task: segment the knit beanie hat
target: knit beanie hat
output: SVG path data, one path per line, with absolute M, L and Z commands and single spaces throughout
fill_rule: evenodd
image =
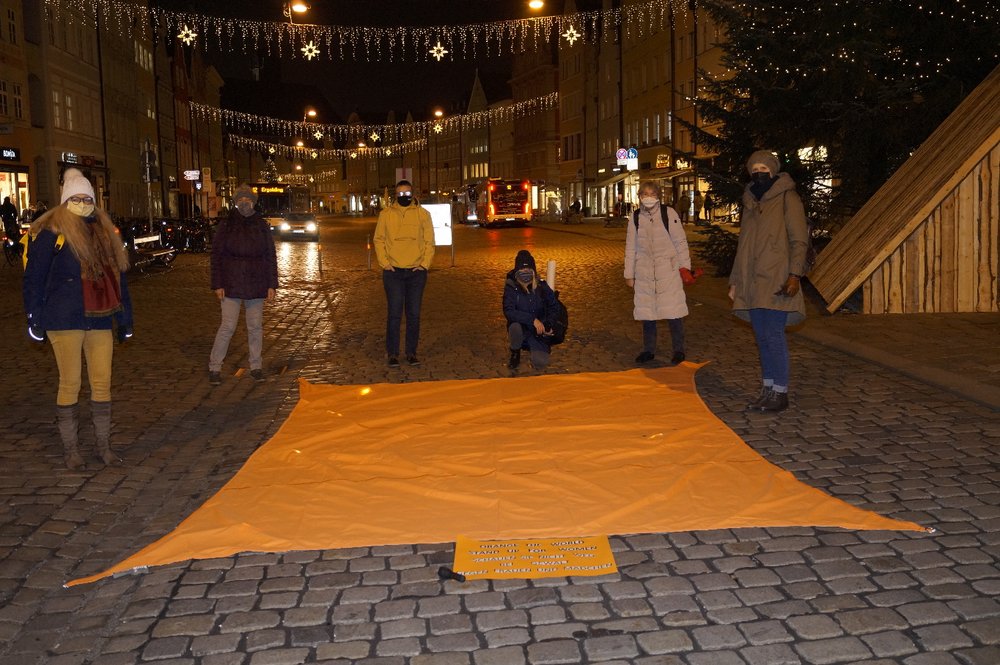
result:
M 778 159 L 772 151 L 766 150 L 760 150 L 753 152 L 745 164 L 748 172 L 752 173 L 752 168 L 754 164 L 763 164 L 767 166 L 772 176 L 776 176 L 780 171 L 780 164 Z
M 88 196 L 96 200 L 95 192 L 91 183 L 78 169 L 70 168 L 64 172 L 60 203 L 64 203 L 70 198 L 74 196 Z
M 232 200 L 234 205 L 239 198 L 248 198 L 252 203 L 256 205 L 258 197 L 248 185 L 242 185 L 236 189 Z
M 514 270 L 517 270 L 525 268 L 529 268 L 534 271 L 536 268 L 536 261 L 528 250 L 520 250 L 516 256 Z

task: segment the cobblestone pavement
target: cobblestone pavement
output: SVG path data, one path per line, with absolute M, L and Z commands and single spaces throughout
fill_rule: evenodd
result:
M 26 343 L 16 271 L 0 268 L 0 329 L 7 353 L 0 359 L 4 433 L 0 441 L 0 658 L 3 665 L 64 664 L 276 665 L 309 662 L 434 665 L 488 665 L 601 662 L 698 665 L 880 662 L 913 665 L 1000 664 L 1000 417 L 995 409 L 803 335 L 792 336 L 793 408 L 776 418 L 741 411 L 758 378 L 752 335 L 720 306 L 725 284 L 708 278 L 691 290 L 688 358 L 712 361 L 697 376 L 698 391 L 712 410 L 762 455 L 807 482 L 855 505 L 936 528 L 936 533 L 858 532 L 824 528 L 762 528 L 611 537 L 620 573 L 599 577 L 441 584 L 434 572 L 453 555 L 451 543 L 237 556 L 179 564 L 64 590 L 63 581 L 100 570 L 167 532 L 225 483 L 254 449 L 270 437 L 295 405 L 297 377 L 323 382 L 360 383 L 507 376 L 500 300 L 501 278 L 521 245 L 559 262 L 558 285 L 571 313 L 571 339 L 553 355 L 552 372 L 612 371 L 630 367 L 641 337 L 621 275 L 622 229 L 556 226 L 518 230 L 456 229 L 456 266 L 440 251 L 425 294 L 420 368 L 386 369 L 383 357 L 384 300 L 378 274 L 366 269 L 365 237 L 374 220 L 325 220 L 322 262 L 316 244 L 280 245 L 283 289 L 265 313 L 265 364 L 271 378 L 260 386 L 245 376 L 245 336 L 236 334 L 220 388 L 207 386 L 206 361 L 218 319 L 218 307 L 207 288 L 207 257 L 181 256 L 172 272 L 135 277 L 136 337 L 116 350 L 114 443 L 127 462 L 120 468 L 63 471 L 53 415 L 55 369 L 49 350 Z M 986 318 L 923 320 L 923 334 L 900 329 L 885 351 L 914 362 L 932 339 L 936 348 L 981 345 L 980 382 L 988 386 L 998 364 Z M 894 320 L 884 320 L 855 338 L 875 348 L 887 338 Z M 835 335 L 851 337 L 848 322 L 856 318 L 837 319 Z

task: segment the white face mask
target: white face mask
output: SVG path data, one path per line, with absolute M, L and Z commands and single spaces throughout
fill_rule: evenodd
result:
M 67 209 L 71 212 L 81 217 L 87 217 L 91 216 L 95 209 L 95 205 L 92 203 L 89 204 L 85 203 L 75 203 L 71 201 L 67 201 Z
M 640 202 L 643 207 L 647 209 L 652 209 L 657 205 L 659 201 L 657 197 L 653 196 L 645 196 L 640 198 Z

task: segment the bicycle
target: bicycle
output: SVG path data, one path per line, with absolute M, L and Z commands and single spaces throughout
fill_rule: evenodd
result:
M 4 256 L 8 265 L 19 267 L 22 263 L 22 254 L 23 248 L 21 244 L 12 240 L 5 234 L 3 237 L 3 248 Z

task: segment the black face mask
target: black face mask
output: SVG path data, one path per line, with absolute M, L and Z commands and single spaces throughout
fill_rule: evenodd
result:
M 754 183 L 760 185 L 765 185 L 770 183 L 772 179 L 772 175 L 768 172 L 756 172 L 751 174 L 751 178 Z
M 406 192 L 408 193 L 401 193 L 397 194 L 396 199 L 397 203 L 401 206 L 405 207 L 409 206 L 412 202 L 413 198 L 412 193 Z

